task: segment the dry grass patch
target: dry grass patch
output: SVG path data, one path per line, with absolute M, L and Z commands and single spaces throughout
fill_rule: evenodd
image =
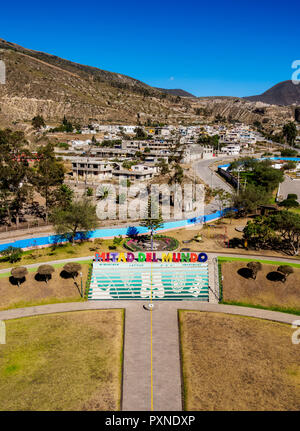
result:
M 0 345 L 0 410 L 19 410 L 116 410 L 120 409 L 121 385 L 121 372 L 123 352 L 123 310 L 94 310 L 25 318 L 7 321 L 7 345 Z
M 0 310 L 25 306 L 58 302 L 64 302 L 80 300 L 80 285 L 81 281 L 79 275 L 75 280 L 78 286 L 76 286 L 72 278 L 63 278 L 59 275 L 63 269 L 63 266 L 56 266 L 51 279 L 46 283 L 43 281 L 37 281 L 35 277 L 37 273 L 35 269 L 27 274 L 25 282 L 19 286 L 12 284 L 9 277 L 0 277 Z M 82 264 L 83 282 L 83 288 L 85 288 L 89 265 L 87 264 Z
M 280 281 L 272 281 L 266 277 L 277 272 L 278 265 L 262 264 L 262 271 L 258 272 L 256 280 L 250 278 L 246 278 L 238 273 L 245 268 L 248 262 L 222 262 L 223 288 L 223 301 L 228 302 L 232 301 L 267 307 L 279 307 L 295 309 L 300 311 L 300 268 L 293 267 L 294 273 L 288 276 L 287 280 L 284 284 Z
M 256 410 L 300 410 L 300 382 L 299 345 L 292 344 L 291 337 L 293 331 L 289 325 L 271 322 L 258 319 L 214 313 L 180 310 L 179 314 L 184 386 L 184 405 L 186 410 Z

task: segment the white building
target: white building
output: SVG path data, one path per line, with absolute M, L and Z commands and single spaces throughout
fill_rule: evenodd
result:
M 225 153 L 229 155 L 238 155 L 240 152 L 240 146 L 236 144 L 231 144 L 221 148 L 221 152 Z
M 94 181 L 107 179 L 112 178 L 113 164 L 107 162 L 107 161 L 91 159 L 91 158 L 77 157 L 71 159 L 72 167 L 72 174 L 77 180 L 81 180 L 86 178 Z

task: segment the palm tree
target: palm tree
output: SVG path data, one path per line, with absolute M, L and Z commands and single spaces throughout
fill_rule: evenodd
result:
M 151 196 L 149 196 L 147 209 L 146 212 L 145 217 L 141 222 L 141 226 L 147 227 L 149 231 L 150 229 L 151 235 L 151 251 L 153 251 L 153 235 L 155 230 L 163 226 L 163 221 L 160 210 L 158 212 L 158 216 L 156 217 L 152 215 L 155 211 L 155 201 L 151 206 Z M 153 213 L 152 211 L 153 208 Z
M 262 264 L 259 262 L 253 261 L 255 262 L 249 262 L 247 265 L 247 267 L 251 270 L 252 274 L 252 278 L 255 279 L 257 279 L 256 278 L 258 271 L 262 270 Z
M 25 279 L 25 277 L 28 273 L 28 271 L 26 267 L 16 267 L 11 270 L 11 274 L 13 278 L 17 280 L 18 286 L 20 286 L 20 284 L 21 280 Z
M 55 270 L 53 266 L 46 264 L 39 266 L 37 272 L 40 275 L 44 277 L 46 284 L 48 281 L 51 277 L 51 275 Z
M 71 276 L 75 281 L 75 278 L 81 270 L 81 265 L 75 262 L 70 262 L 72 263 L 68 263 L 63 267 L 64 271 L 71 275 Z
M 294 272 L 293 267 L 292 267 L 288 265 L 282 265 L 277 268 L 277 271 L 284 275 L 283 283 L 284 282 L 286 282 L 288 275 L 292 274 Z

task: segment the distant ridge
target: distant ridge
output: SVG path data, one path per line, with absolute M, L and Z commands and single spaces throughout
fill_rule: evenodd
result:
M 196 96 L 184 90 L 180 89 L 166 89 L 155 87 L 153 88 L 157 88 L 156 89 L 163 92 L 174 96 L 185 97 L 189 97 L 196 98 Z
M 251 96 L 243 98 L 253 102 L 258 102 L 258 101 L 269 104 L 279 105 L 286 106 L 295 104 L 300 105 L 300 83 L 296 86 L 291 80 L 287 80 L 279 83 L 275 85 L 263 93 L 259 95 Z
M 47 53 L 31 50 L 0 38 L 0 59 L 4 61 L 6 66 L 6 84 L 0 86 L 0 123 L 1 127 L 17 123 L 26 129 L 35 115 L 42 115 L 46 122 L 58 123 L 65 116 L 75 124 L 84 125 L 94 121 L 106 124 L 146 124 L 156 122 L 167 124 L 196 124 L 214 121 L 219 118 L 251 124 L 255 121 L 264 121 L 265 127 L 272 124 L 271 119 L 280 124 L 294 118 L 294 106 L 280 107 L 272 105 L 259 109 L 255 103 L 242 98 L 232 97 L 196 97 L 192 94 L 181 89 L 165 89 L 152 87 L 136 79 L 118 73 L 107 71 L 86 65 L 82 65 Z

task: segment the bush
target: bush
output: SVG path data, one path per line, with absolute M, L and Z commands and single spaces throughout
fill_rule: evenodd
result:
M 120 245 L 122 243 L 123 239 L 121 235 L 117 236 L 119 237 L 114 237 L 113 244 L 116 245 Z
M 10 263 L 14 263 L 20 260 L 22 256 L 22 249 L 16 247 L 10 246 L 1 252 L 2 256 L 6 257 L 7 259 Z
M 287 208 L 294 208 L 299 207 L 299 203 L 296 200 L 292 199 L 287 199 L 279 203 L 279 207 L 280 206 Z
M 116 245 L 110 245 L 108 246 L 109 250 L 116 250 L 117 246 L 116 248 Z
M 298 195 L 296 194 L 288 194 L 287 197 L 288 201 L 289 199 L 293 200 L 297 200 L 298 199 Z

